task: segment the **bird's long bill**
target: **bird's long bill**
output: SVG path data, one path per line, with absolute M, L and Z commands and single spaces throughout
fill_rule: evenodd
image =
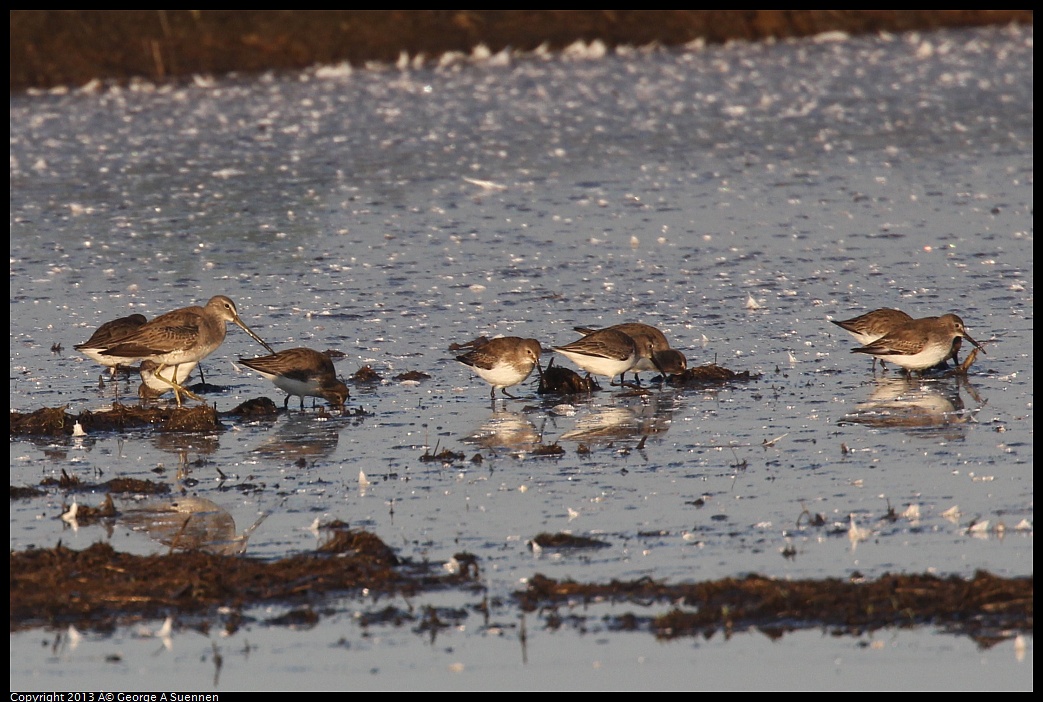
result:
M 236 317 L 233 321 L 252 337 L 256 341 L 269 351 L 269 353 L 274 354 L 275 352 L 270 346 L 247 326 L 240 318 Z
M 984 355 L 986 355 L 984 348 L 975 340 L 965 332 L 961 335 L 970 342 L 974 346 Z

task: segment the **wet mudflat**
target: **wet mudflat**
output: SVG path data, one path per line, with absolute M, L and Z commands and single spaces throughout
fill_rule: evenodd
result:
M 761 687 L 1030 687 L 1032 667 L 1032 328 L 1031 30 L 1008 29 L 554 59 L 543 56 L 379 72 L 327 67 L 288 77 L 12 97 L 11 410 L 26 418 L 47 411 L 81 430 L 11 437 L 11 552 L 21 591 L 96 592 L 148 563 L 156 590 L 122 589 L 88 616 L 70 596 L 25 603 L 27 630 L 12 624 L 12 687 L 55 687 L 72 679 L 105 688 L 192 683 L 193 689 Z M 148 317 L 220 294 L 232 296 L 247 324 L 274 347 L 336 348 L 351 395 L 342 413 L 310 400 L 304 410 L 237 362 L 260 348 L 236 330 L 202 366 L 215 390 L 201 393 L 217 423 L 193 432 L 87 422 L 118 404 L 160 417 L 176 414 L 167 399 L 134 406 L 138 377 L 98 383 L 105 369 L 69 350 L 106 319 L 139 310 Z M 540 395 L 535 379 L 490 402 L 488 385 L 454 360 L 453 343 L 504 334 L 537 338 L 548 348 L 575 339 L 574 325 L 602 326 L 635 319 L 657 325 L 695 366 L 731 370 L 716 382 L 644 383 L 640 391 L 609 386 L 569 397 Z M 963 374 L 878 371 L 830 321 L 891 305 L 921 316 L 957 311 L 986 350 Z M 274 414 L 238 417 L 227 413 L 261 397 Z M 735 665 L 753 651 L 765 666 Z M 342 559 L 345 575 L 322 570 Z
M 487 608 L 488 591 L 481 583 L 482 560 L 470 553 L 453 554 L 452 576 L 436 565 L 403 562 L 378 536 L 337 523 L 315 525 L 327 535 L 316 551 L 274 561 L 245 558 L 246 539 L 236 536 L 234 525 L 224 522 L 225 532 L 201 529 L 217 505 L 208 501 L 200 508 L 193 498 L 173 497 L 169 504 L 176 508 L 155 511 L 140 521 L 171 551 L 166 555 L 135 556 L 99 543 L 81 552 L 58 547 L 11 553 L 11 628 L 15 630 L 40 626 L 104 631 L 162 617 L 175 610 L 182 624 L 205 630 L 220 626 L 233 630 L 244 623 L 243 608 L 272 602 L 292 609 L 267 623 L 280 624 L 318 621 L 326 597 L 365 590 L 386 597 L 419 595 L 425 591 L 454 588 L 482 597 L 468 608 L 477 613 Z M 885 627 L 932 626 L 971 637 L 987 647 L 1018 633 L 1033 633 L 1033 578 L 1001 578 L 979 571 L 973 578 L 888 574 L 871 583 L 862 579 L 786 581 L 754 576 L 695 584 L 669 584 L 647 577 L 636 581 L 600 583 L 557 581 L 538 575 L 512 597 L 521 612 L 543 611 L 551 629 L 562 625 L 553 613 L 562 603 L 585 602 L 673 603 L 680 606 L 660 616 L 639 616 L 631 612 L 610 617 L 609 629 L 646 630 L 658 637 L 711 636 L 719 632 L 752 628 L 778 636 L 800 629 L 821 627 L 853 636 Z M 222 427 L 212 405 L 193 408 L 125 406 L 116 401 L 110 411 L 69 416 L 59 408 L 46 408 L 25 416 L 11 413 L 11 436 L 64 436 L 77 432 L 122 432 L 149 427 L 158 432 L 212 432 Z M 84 483 L 63 471 L 62 480 L 46 480 L 37 488 L 11 488 L 12 499 L 31 499 L 56 489 L 66 496 L 106 494 L 99 507 L 75 503 L 62 514 L 63 521 L 85 527 L 104 523 L 110 529 L 128 517 L 115 508 L 112 495 L 170 495 L 170 484 L 119 478 L 101 485 Z M 608 541 L 566 533 L 535 535 L 530 547 L 575 553 L 612 546 Z M 734 381 L 736 374 L 716 365 L 689 369 L 668 381 L 677 386 Z M 273 402 L 262 397 L 229 411 L 228 416 L 254 418 L 278 414 Z M 568 400 L 576 392 L 572 375 L 549 391 L 547 379 L 541 379 L 540 392 L 554 392 Z M 419 460 L 450 463 L 467 457 L 447 450 L 425 454 Z M 560 455 L 565 451 L 557 444 L 531 447 L 532 456 Z M 823 515 L 807 514 L 807 523 L 828 533 L 831 526 Z M 164 538 L 158 533 L 172 512 L 176 514 Z M 961 368 L 949 372 L 964 373 L 975 356 L 969 355 Z
M 118 552 L 101 542 L 81 552 L 60 547 L 11 554 L 11 629 L 38 627 L 102 632 L 163 618 L 176 611 L 180 626 L 203 630 L 222 629 L 231 634 L 250 620 L 243 607 L 277 603 L 290 611 L 263 621 L 268 625 L 316 624 L 331 597 L 366 591 L 381 598 L 416 598 L 437 589 L 456 589 L 473 598 L 456 620 L 488 610 L 488 593 L 480 581 L 481 563 L 472 553 L 452 556 L 462 567 L 450 576 L 439 565 L 404 563 L 377 537 L 366 532 L 325 526 L 334 536 L 314 552 L 272 562 L 210 553 L 188 538 L 181 540 L 187 521 L 171 541 L 171 549 L 186 552 L 142 557 Z M 860 636 L 884 628 L 936 627 L 949 634 L 968 636 L 985 648 L 1033 630 L 1033 578 L 1000 578 L 980 571 L 973 578 L 891 574 L 870 582 L 831 580 L 782 581 L 757 576 L 691 584 L 670 584 L 647 578 L 629 582 L 587 583 L 553 580 L 537 575 L 511 597 L 520 612 L 538 612 L 550 630 L 566 625 L 558 609 L 576 603 L 615 602 L 635 609 L 595 620 L 610 630 L 644 631 L 659 638 L 706 637 L 754 629 L 775 637 L 803 629 L 824 629 L 836 635 Z M 610 546 L 607 542 L 564 534 L 539 534 L 532 540 L 541 548 L 580 550 Z M 673 608 L 661 615 L 647 614 L 650 604 L 671 604 Z M 572 614 L 568 626 L 589 626 L 588 615 Z M 394 619 L 415 622 L 423 615 L 405 610 Z M 389 612 L 381 606 L 366 615 L 374 623 Z M 96 518 L 116 520 L 115 510 Z

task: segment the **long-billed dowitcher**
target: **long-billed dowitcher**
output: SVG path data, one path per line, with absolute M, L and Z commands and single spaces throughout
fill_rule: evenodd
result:
M 909 371 L 923 371 L 931 368 L 954 355 L 958 347 L 954 342 L 958 339 L 965 339 L 984 354 L 982 346 L 969 335 L 961 318 L 954 314 L 946 314 L 938 317 L 929 317 L 913 320 L 867 345 L 852 350 L 852 352 L 865 353 L 885 361 L 894 363 Z
M 619 374 L 622 383 L 622 375 L 633 368 L 643 353 L 647 352 L 654 366 L 656 360 L 651 351 L 650 342 L 646 342 L 643 350 L 639 352 L 637 344 L 631 336 L 614 328 L 607 328 L 590 333 L 575 341 L 553 349 L 564 355 L 589 374 L 605 376 L 611 379 Z
M 635 342 L 640 357 L 630 370 L 634 375 L 635 381 L 640 385 L 639 371 L 658 371 L 668 376 L 683 373 L 687 367 L 687 360 L 682 352 L 671 347 L 664 333 L 654 326 L 642 323 L 630 322 L 614 325 L 608 328 L 621 331 L 631 337 Z M 578 326 L 574 330 L 584 334 L 589 334 L 598 330 L 592 327 Z
M 177 370 L 166 376 L 162 374 L 166 368 L 192 362 L 197 363 L 218 348 L 224 342 L 227 322 L 233 322 L 245 331 L 255 340 L 271 352 L 271 348 L 241 320 L 234 302 L 223 294 L 211 298 L 204 307 L 192 306 L 171 311 L 157 317 L 103 350 L 103 354 L 126 360 L 149 360 L 159 365 L 154 372 L 155 377 L 173 387 L 177 404 L 181 406 L 181 395 L 184 394 L 194 399 L 200 399 L 176 381 Z
M 488 341 L 467 353 L 456 357 L 457 361 L 469 366 L 484 380 L 492 386 L 490 396 L 494 398 L 497 387 L 507 397 L 516 397 L 507 392 L 507 388 L 524 382 L 536 367 L 542 376 L 542 369 L 539 364 L 539 358 L 543 350 L 539 342 L 535 339 L 516 337 L 498 337 Z
M 276 387 L 287 393 L 283 406 L 287 409 L 290 397 L 295 395 L 300 397 L 300 406 L 303 411 L 305 396 L 319 397 L 325 399 L 333 406 L 340 408 L 349 396 L 349 391 L 346 385 L 337 378 L 333 362 L 327 354 L 304 347 L 285 350 L 266 356 L 254 358 L 240 358 L 239 362 L 273 382 Z
M 109 321 L 99 326 L 89 339 L 85 342 L 75 345 L 74 349 L 82 353 L 89 358 L 102 365 L 109 367 L 114 376 L 127 359 L 108 355 L 103 352 L 115 342 L 137 330 L 147 322 L 147 318 L 141 314 L 133 314 Z

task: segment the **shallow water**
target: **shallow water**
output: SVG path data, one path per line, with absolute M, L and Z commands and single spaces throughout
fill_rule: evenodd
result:
M 11 440 L 11 485 L 35 485 L 64 471 L 92 482 L 122 476 L 168 481 L 225 509 L 240 534 L 268 514 L 249 536 L 247 554 L 273 558 L 315 547 L 314 520 L 340 519 L 373 532 L 408 558 L 444 563 L 461 550 L 477 555 L 491 601 L 506 600 L 534 573 L 589 582 L 650 577 L 675 582 L 759 573 L 780 578 L 877 577 L 887 572 L 1032 574 L 1033 55 L 1031 27 L 570 57 L 521 56 L 409 71 L 327 68 L 257 79 L 199 80 L 192 85 L 11 96 L 11 409 L 101 409 L 114 391 L 97 387 L 102 368 L 71 350 L 105 320 L 137 311 L 149 317 L 223 293 L 235 300 L 246 323 L 276 349 L 302 345 L 343 350 L 342 377 L 370 364 L 385 380 L 353 388 L 349 405 L 367 416 L 326 418 L 294 410 L 273 422 L 235 422 L 220 436 L 102 435 L 55 441 Z M 310 630 L 266 625 L 279 611 L 253 611 L 259 621 L 226 638 L 176 625 L 169 643 L 135 630 L 69 640 L 64 632 L 12 633 L 11 689 L 188 687 L 192 689 L 465 688 L 876 688 L 1031 689 L 1033 654 L 1007 641 L 987 650 L 931 630 L 880 632 L 858 639 L 817 632 L 661 643 L 648 634 L 611 632 L 591 610 L 580 628 L 553 629 L 535 615 L 524 621 L 505 601 L 487 623 L 474 613 L 434 640 L 408 625 L 359 627 L 360 612 L 386 604 L 347 598 Z M 634 320 L 656 324 L 694 365 L 713 362 L 760 378 L 708 389 L 658 389 L 639 399 L 611 389 L 563 401 L 535 396 L 535 379 L 514 391 L 524 399 L 490 401 L 488 386 L 455 360 L 448 346 L 483 334 L 532 336 L 548 347 L 577 338 L 571 327 Z M 922 317 L 955 310 L 986 349 L 964 381 L 875 373 L 852 339 L 829 322 L 885 305 Z M 106 541 L 123 550 L 150 554 L 165 547 L 131 524 L 71 529 L 59 519 L 63 495 L 11 503 L 11 550 Z M 262 349 L 233 325 L 223 346 L 202 364 L 207 380 L 228 389 L 206 397 L 222 411 L 263 393 L 280 404 L 282 393 L 235 361 Z M 537 533 L 564 531 L 606 539 L 611 548 L 577 554 L 534 553 L 527 544 Z M 473 606 L 472 598 L 442 594 L 396 607 Z M 444 448 L 484 458 L 443 465 L 419 459 Z M 531 456 L 537 441 L 561 443 L 562 458 Z M 860 543 L 846 537 L 852 520 L 872 534 Z M 830 527 L 810 528 L 802 511 L 824 514 Z M 430 375 L 419 383 L 393 380 L 407 370 Z

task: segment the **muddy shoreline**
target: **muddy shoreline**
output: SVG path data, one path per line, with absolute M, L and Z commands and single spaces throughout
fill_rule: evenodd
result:
M 316 64 L 398 62 L 404 55 L 415 65 L 450 52 L 472 53 L 479 45 L 496 54 L 504 48 L 530 52 L 540 47 L 556 52 L 576 42 L 600 41 L 609 49 L 622 45 L 680 45 L 695 41 L 710 43 L 806 36 L 833 31 L 850 33 L 922 31 L 948 27 L 1033 23 L 1031 10 L 761 10 L 739 11 L 713 10 L 481 10 L 293 11 L 129 10 L 125 11 L 25 10 L 10 12 L 10 91 L 84 85 L 94 80 L 124 82 L 134 79 L 169 81 L 200 75 L 299 69 Z
M 272 561 L 194 551 L 145 556 L 119 553 L 103 542 L 78 552 L 59 545 L 48 549 L 32 549 L 11 554 L 11 632 L 40 627 L 60 631 L 72 626 L 82 631 L 103 631 L 171 616 L 180 628 L 233 631 L 253 619 L 246 609 L 259 605 L 284 605 L 290 610 L 264 622 L 273 626 L 309 626 L 335 611 L 329 598 L 367 591 L 366 601 L 376 602 L 365 615 L 366 625 L 409 625 L 424 637 L 469 617 L 518 619 L 519 612 L 533 617 L 548 629 L 602 625 L 614 630 L 641 631 L 662 639 L 696 636 L 706 638 L 756 630 L 777 639 L 790 632 L 813 629 L 854 636 L 884 628 L 935 627 L 949 634 L 971 637 L 982 649 L 1033 631 L 1033 577 L 1003 578 L 979 571 L 970 579 L 922 574 L 887 574 L 873 581 L 831 579 L 791 581 L 752 576 L 697 583 L 670 584 L 650 579 L 594 583 L 554 580 L 534 573 L 526 589 L 491 603 L 481 580 L 482 562 L 469 553 L 454 554 L 455 568 L 400 559 L 376 535 L 334 524 L 326 543 L 316 551 Z M 430 607 L 401 610 L 381 599 L 452 589 L 474 599 L 468 606 L 443 612 Z M 598 603 L 624 604 L 633 610 L 602 616 L 592 607 Z M 575 552 L 598 546 L 571 542 L 557 547 Z

